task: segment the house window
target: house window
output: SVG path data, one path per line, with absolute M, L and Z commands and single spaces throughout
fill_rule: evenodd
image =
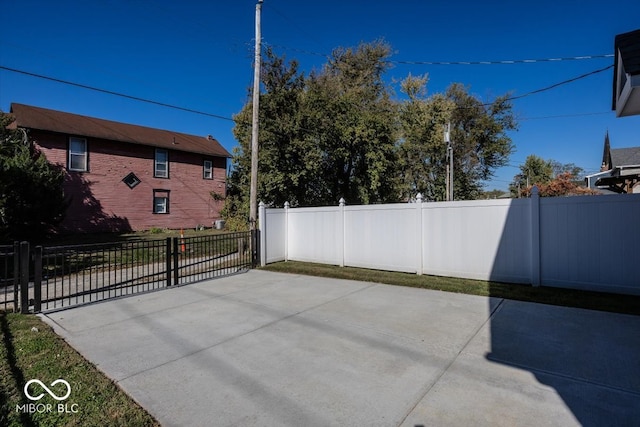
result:
M 122 180 L 131 190 L 141 182 L 139 178 L 132 172 L 125 176 Z
M 155 152 L 154 173 L 154 177 L 161 178 L 169 178 L 169 172 L 168 151 L 165 149 L 156 149 Z
M 87 141 L 85 138 L 71 137 L 69 138 L 68 161 L 68 169 L 74 171 L 87 171 L 88 160 L 87 145 Z
M 204 160 L 203 169 L 203 178 L 206 179 L 213 179 L 213 168 L 212 161 L 210 160 Z
M 169 214 L 169 190 L 153 189 L 153 214 Z

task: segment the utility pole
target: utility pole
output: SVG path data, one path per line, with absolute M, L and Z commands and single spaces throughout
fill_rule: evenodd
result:
M 449 152 L 449 156 L 450 168 L 449 166 L 450 174 L 450 179 L 449 177 L 450 185 L 450 201 L 454 201 L 454 174 L 453 147 L 451 143 L 450 144 L 448 148 Z
M 255 231 L 257 219 L 257 190 L 258 158 L 259 100 L 261 62 L 261 10 L 263 0 L 258 0 L 256 5 L 255 20 L 255 48 L 253 94 L 252 125 L 251 160 L 250 197 L 250 211 L 249 215 L 250 229 Z
M 453 201 L 453 150 L 452 145 L 450 139 L 450 122 L 445 126 L 444 137 L 444 141 L 447 145 L 446 158 L 448 161 L 446 164 L 446 175 L 445 179 L 446 183 L 446 201 Z

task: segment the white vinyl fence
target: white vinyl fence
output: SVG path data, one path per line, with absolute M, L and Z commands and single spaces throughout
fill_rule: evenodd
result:
M 333 207 L 272 209 L 260 204 L 261 264 L 292 260 L 443 276 L 560 287 L 640 295 L 640 195 L 618 195 L 541 198 L 536 194 L 527 199 L 490 200 L 424 203 L 348 206 L 343 203 Z

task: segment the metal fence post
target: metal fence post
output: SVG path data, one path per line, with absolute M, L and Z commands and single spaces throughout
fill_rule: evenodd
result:
M 43 246 L 36 246 L 34 253 L 34 312 L 39 313 L 42 308 L 42 270 Z
M 166 241 L 165 253 L 166 273 L 166 286 L 169 287 L 171 286 L 172 258 L 171 260 L 172 255 L 171 238 L 167 236 Z
M 29 313 L 29 242 L 24 241 L 20 243 L 19 254 L 20 262 L 19 260 L 20 268 L 19 272 L 20 276 L 20 313 Z
M 174 280 L 173 285 L 179 285 L 179 261 L 178 242 L 178 238 L 173 238 L 173 254 L 172 252 L 173 260 L 173 270 Z
M 19 286 L 20 282 L 19 278 L 20 274 L 20 243 L 15 240 L 13 251 L 13 261 L 14 266 L 13 271 L 13 294 L 14 292 L 13 301 L 13 309 L 14 313 L 17 313 L 19 308 Z
M 252 251 L 251 268 L 256 268 L 258 261 L 260 257 L 260 249 L 259 244 L 260 240 L 259 237 L 260 233 L 260 229 L 256 227 L 256 229 L 250 231 L 251 235 L 252 247 L 254 250 Z

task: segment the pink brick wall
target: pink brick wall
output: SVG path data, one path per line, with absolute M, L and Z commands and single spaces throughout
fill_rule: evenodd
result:
M 154 159 L 155 151 L 153 147 L 88 138 L 89 172 L 66 172 L 65 192 L 72 200 L 62 225 L 63 230 L 74 232 L 85 232 L 132 229 L 141 230 L 153 227 L 178 229 L 183 228 L 192 228 L 199 224 L 209 227 L 219 217 L 224 202 L 213 200 L 209 193 L 213 191 L 224 196 L 226 175 L 226 158 L 169 150 L 169 179 L 154 178 Z M 45 155 L 49 161 L 66 167 L 68 136 L 32 131 L 31 135 L 37 146 Z M 154 189 L 169 191 L 169 214 L 153 214 Z M 131 189 L 121 180 L 132 171 L 142 182 Z M 203 179 L 203 163 L 204 159 L 213 161 L 213 179 Z

